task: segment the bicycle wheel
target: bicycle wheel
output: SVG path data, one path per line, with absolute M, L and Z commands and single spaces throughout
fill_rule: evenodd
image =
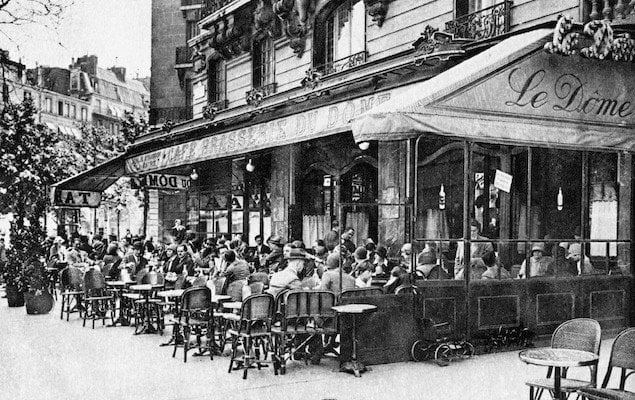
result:
M 470 342 L 466 341 L 461 343 L 461 355 L 465 358 L 469 358 L 473 356 L 475 352 L 474 347 Z
M 422 340 L 418 340 L 412 345 L 411 350 L 411 357 L 413 361 L 421 362 L 427 359 L 427 351 L 428 347 L 424 341 Z
M 437 363 L 441 366 L 445 366 L 449 364 L 453 357 L 454 353 L 451 347 L 447 344 L 441 344 L 436 348 L 434 356 Z

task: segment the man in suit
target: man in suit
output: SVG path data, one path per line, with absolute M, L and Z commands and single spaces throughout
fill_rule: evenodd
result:
M 269 247 L 263 243 L 263 239 L 261 235 L 256 235 L 255 238 L 256 246 L 253 253 L 252 257 L 256 270 L 259 270 L 261 265 L 264 265 L 265 257 L 272 251 Z
M 126 266 L 130 268 L 135 275 L 140 271 L 146 268 L 149 262 L 143 257 L 143 242 L 139 241 L 133 243 L 132 250 L 133 248 L 132 254 L 129 254 L 126 258 Z

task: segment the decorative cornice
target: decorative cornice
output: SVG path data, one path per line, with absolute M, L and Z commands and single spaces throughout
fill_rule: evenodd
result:
M 388 10 L 388 6 L 391 0 L 364 0 L 365 6 L 369 16 L 371 15 L 372 21 L 376 22 L 378 27 L 382 27 L 386 15 Z
M 209 46 L 213 48 L 225 59 L 230 59 L 235 56 L 247 51 L 251 48 L 251 42 L 253 27 L 253 14 L 249 11 L 245 9 L 241 9 L 232 14 L 226 15 L 218 19 L 208 27 L 210 33 Z
M 203 109 L 203 114 L 202 112 L 203 117 L 211 121 L 215 119 L 216 115 L 219 111 L 227 108 L 228 104 L 228 100 L 220 100 L 215 102 L 209 102 Z
M 316 0 L 273 0 L 273 11 L 282 20 L 282 28 L 285 34 L 289 39 L 289 45 L 300 58 L 305 48 L 306 44 L 306 37 L 310 29 L 315 10 L 315 4 Z

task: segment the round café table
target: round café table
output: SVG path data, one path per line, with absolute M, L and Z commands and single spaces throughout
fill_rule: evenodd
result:
M 524 363 L 543 366 L 549 366 L 554 368 L 554 390 L 555 398 L 562 400 L 566 399 L 566 393 L 561 391 L 561 384 L 562 368 L 589 366 L 598 364 L 599 355 L 585 351 L 560 348 L 545 348 L 543 349 L 530 349 L 524 350 L 519 353 L 519 357 Z
M 341 315 L 351 315 L 353 319 L 352 330 L 352 349 L 351 360 L 343 363 L 340 367 L 340 372 L 353 372 L 356 377 L 360 377 L 362 372 L 364 372 L 371 369 L 357 360 L 357 345 L 358 341 L 356 334 L 357 316 L 372 313 L 377 311 L 377 306 L 368 304 L 356 304 L 348 304 L 331 307 L 334 311 Z
M 141 293 L 144 297 L 144 304 L 146 309 L 145 316 L 142 328 L 138 332 L 136 329 L 134 335 L 143 334 L 141 333 L 150 334 L 158 332 L 152 325 L 152 323 L 149 308 L 150 300 L 150 296 L 152 292 L 158 289 L 163 288 L 163 284 L 139 284 L 135 285 L 131 285 L 128 289 Z

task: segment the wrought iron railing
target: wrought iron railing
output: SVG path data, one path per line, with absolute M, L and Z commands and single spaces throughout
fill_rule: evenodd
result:
M 192 119 L 192 107 L 167 107 L 165 108 L 151 108 L 149 111 L 149 121 L 150 125 L 155 125 L 159 124 L 164 123 L 168 120 L 174 122 L 186 121 Z
M 366 63 L 367 58 L 367 54 L 364 50 L 363 52 L 356 53 L 344 58 L 337 60 L 321 65 L 315 67 L 314 70 L 320 72 L 324 76 L 347 70 L 358 66 Z
M 491 38 L 507 33 L 510 29 L 510 17 L 511 1 L 505 1 L 473 13 L 462 16 L 446 23 L 445 31 L 452 34 L 457 38 L 461 38 L 479 40 Z
M 620 21 L 624 20 L 635 21 L 635 0 L 587 0 L 589 8 L 589 18 L 592 20 L 603 20 Z
M 203 0 L 203 7 L 201 11 L 201 19 L 202 19 L 220 9 L 235 0 Z
M 191 48 L 187 46 L 180 46 L 175 48 L 175 65 L 180 65 L 187 64 L 191 65 L 193 63 L 192 58 L 192 48 Z

